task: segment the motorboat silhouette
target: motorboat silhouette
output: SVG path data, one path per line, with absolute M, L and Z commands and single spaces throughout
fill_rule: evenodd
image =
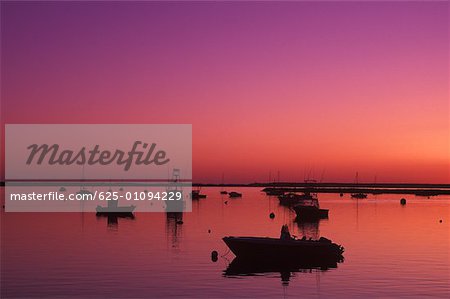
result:
M 335 260 L 341 259 L 344 251 L 343 247 L 322 236 L 319 240 L 307 240 L 305 237 L 301 239 L 296 239 L 290 236 L 287 226 L 285 224 L 282 229 L 280 238 L 258 237 L 224 237 L 223 240 L 230 249 L 238 258 L 242 258 L 248 260 L 259 260 L 263 261 L 268 260 L 281 262 L 286 261 L 292 261 L 298 259 L 306 259 L 312 261 L 316 260 L 320 261 L 328 259 Z
M 318 199 L 314 199 L 310 200 L 305 200 L 293 206 L 292 209 L 296 212 L 297 218 L 307 220 L 305 219 L 311 220 L 328 218 L 328 214 L 329 210 L 327 209 L 322 209 L 320 208 Z
M 300 194 L 295 193 L 291 192 L 292 193 L 288 193 L 281 195 L 278 196 L 279 201 L 281 205 L 286 205 L 288 206 L 297 204 L 305 200 L 310 200 L 317 199 L 317 195 L 307 192 Z
M 242 193 L 240 193 L 232 191 L 233 192 L 229 192 L 228 194 L 230 198 L 235 198 L 242 197 Z
M 133 211 L 135 210 L 136 206 L 132 205 L 128 206 L 118 206 L 118 201 L 116 200 L 110 200 L 107 207 L 104 207 L 99 205 L 96 207 L 96 211 L 98 216 L 103 215 L 113 215 L 125 217 L 133 215 Z
M 198 190 L 192 190 L 191 197 L 193 200 L 202 198 L 206 198 L 207 196 L 205 194 L 201 194 L 200 191 L 200 189 L 196 189 Z

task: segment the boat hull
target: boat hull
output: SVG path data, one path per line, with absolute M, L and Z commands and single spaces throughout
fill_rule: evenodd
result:
M 132 214 L 136 207 L 134 206 L 111 207 L 107 207 L 97 206 L 96 209 L 97 214 L 100 215 L 118 215 L 122 214 L 126 215 L 128 214 Z
M 296 213 L 297 217 L 300 219 L 306 219 L 310 220 L 319 219 L 324 219 L 328 218 L 328 214 L 329 210 L 325 209 L 315 208 L 317 207 L 304 206 L 298 205 L 300 206 L 294 206 L 293 209 Z
M 245 237 L 226 237 L 222 239 L 237 257 L 249 260 L 276 260 L 280 262 L 296 260 L 322 261 L 328 259 L 334 260 L 342 257 L 343 248 L 329 241 L 287 240 L 268 238 Z
M 230 198 L 237 198 L 242 197 L 242 194 L 241 193 L 233 192 L 229 192 L 228 194 Z

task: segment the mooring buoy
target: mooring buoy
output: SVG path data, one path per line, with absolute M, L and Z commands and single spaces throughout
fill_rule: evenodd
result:
M 211 252 L 211 259 L 213 262 L 217 262 L 218 258 L 218 252 L 214 250 L 214 251 Z
M 403 198 L 400 200 L 400 204 L 403 205 L 407 204 L 406 203 L 406 199 L 404 198 Z

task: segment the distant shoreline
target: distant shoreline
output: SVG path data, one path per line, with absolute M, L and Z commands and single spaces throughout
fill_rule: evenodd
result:
M 361 192 L 371 194 L 412 194 L 420 196 L 450 195 L 450 184 L 434 184 L 412 183 L 325 183 L 310 183 L 288 182 L 280 182 L 276 183 L 261 183 L 239 184 L 222 184 L 200 183 L 192 183 L 192 187 L 219 187 L 223 188 L 242 187 L 264 188 L 261 191 L 268 189 L 275 189 L 286 192 L 303 192 L 326 193 L 356 193 Z M 150 182 L 142 181 L 137 181 L 133 182 L 129 180 L 124 181 L 118 180 L 113 180 L 106 183 L 86 180 L 82 183 L 86 186 L 96 186 L 100 185 L 117 186 L 131 185 L 136 187 L 141 186 L 145 186 Z M 70 185 L 81 183 L 58 181 L 54 181 L 50 184 Z M 0 182 L 0 186 L 5 186 L 5 182 Z
M 194 182 L 191 186 L 200 187 L 259 187 L 263 188 L 266 187 L 281 188 L 306 187 L 323 188 L 338 187 L 363 188 L 403 188 L 426 189 L 450 189 L 450 184 L 438 184 L 416 183 L 343 183 L 331 182 L 315 183 L 293 182 L 256 183 L 229 183 L 225 184 L 209 183 L 202 183 Z M 106 182 L 114 184 L 124 182 L 138 182 L 144 184 L 147 180 L 109 180 Z M 83 181 L 87 183 L 101 182 L 105 181 L 91 180 L 68 180 L 66 181 L 79 182 Z M 44 182 L 50 181 L 63 183 L 66 180 L 41 180 Z M 0 181 L 0 186 L 5 186 L 5 181 Z M 167 180 L 157 180 L 163 182 Z M 32 181 L 36 182 L 39 180 L 34 180 Z M 151 183 L 151 180 L 147 181 Z

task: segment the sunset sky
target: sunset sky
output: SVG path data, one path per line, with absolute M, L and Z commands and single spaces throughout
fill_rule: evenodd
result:
M 135 2 L 7 3 L 1 2 L 1 80 L 2 128 L 5 123 L 191 123 L 193 131 L 193 179 L 197 182 L 220 182 L 223 172 L 227 183 L 267 181 L 271 171 L 273 179 L 279 170 L 282 181 L 302 181 L 306 176 L 325 181 L 352 182 L 358 170 L 361 182 L 405 182 L 450 183 L 449 111 L 449 2 L 385 2 L 185 3 Z

